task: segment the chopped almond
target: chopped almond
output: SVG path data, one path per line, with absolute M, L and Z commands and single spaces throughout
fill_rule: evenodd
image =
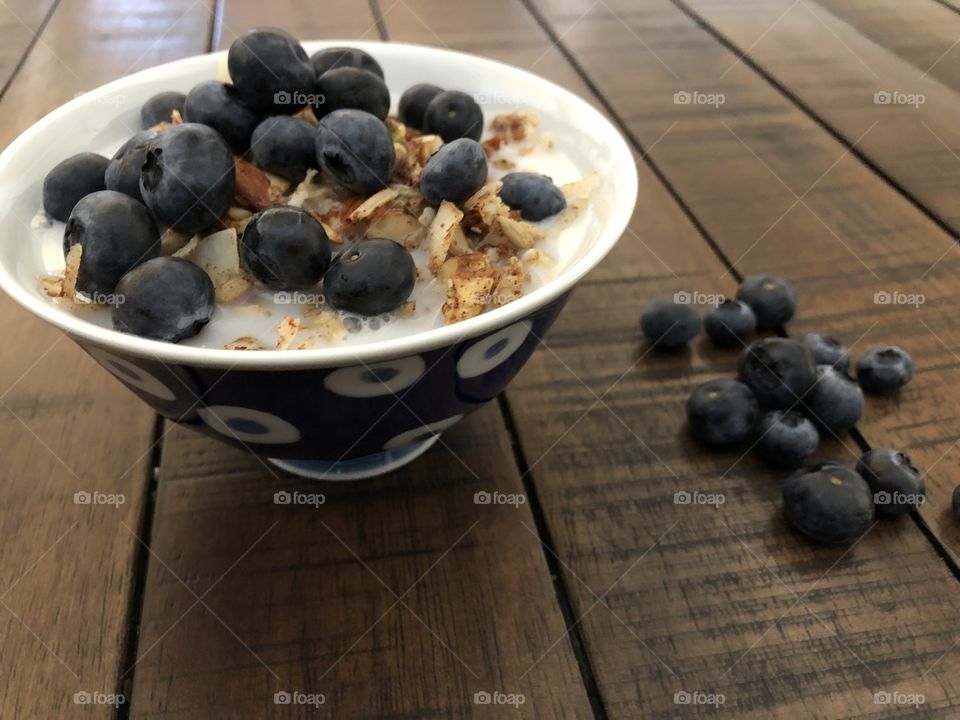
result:
M 287 316 L 279 323 L 276 329 L 279 337 L 276 346 L 276 350 L 287 350 L 298 332 L 300 327 L 300 319 L 291 316 Z
M 239 206 L 254 210 L 261 210 L 273 206 L 274 202 L 271 198 L 271 182 L 265 173 L 254 165 L 240 158 L 236 158 L 236 167 L 235 201 Z
M 463 213 L 454 205 L 447 201 L 443 201 L 440 206 L 428 232 L 427 239 L 428 267 L 435 274 L 446 258 L 452 242 L 455 229 L 463 217 Z
M 224 345 L 224 349 L 233 350 L 262 350 L 266 349 L 260 340 L 251 336 L 243 336 L 232 341 Z

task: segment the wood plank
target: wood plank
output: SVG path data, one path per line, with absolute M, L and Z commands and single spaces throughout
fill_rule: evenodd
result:
M 13 0 L 0 6 L 0 99 L 43 30 L 45 22 L 51 15 L 57 4 L 56 0 L 47 0 L 38 3 L 31 0 Z
M 74 693 L 117 693 L 139 548 L 132 533 L 140 531 L 152 472 L 151 446 L 154 434 L 155 415 L 55 329 L 40 324 L 4 297 L 0 302 L 0 331 L 5 339 L 0 355 L 5 380 L 0 397 L 0 452 L 5 460 L 3 475 L 5 500 L 0 511 L 0 537 L 4 550 L 0 597 L 0 634 L 4 639 L 0 670 L 5 680 L 0 716 L 22 718 L 114 717 L 115 709 L 105 704 L 76 705 Z M 64 3 L 53 16 L 0 104 L 3 146 L 35 120 L 77 92 L 118 76 L 126 69 L 205 49 L 206 35 L 178 26 L 176 42 L 153 46 L 161 16 L 170 22 L 191 5 L 187 2 L 142 5 L 150 22 L 116 24 L 123 13 L 119 3 L 104 3 L 92 14 L 87 4 Z M 120 507 L 74 504 L 74 493 L 82 491 L 125 495 Z M 103 38 L 92 53 L 90 38 Z M 35 19 L 44 6 L 38 4 L 31 16 Z
M 523 694 L 516 717 L 588 718 L 592 715 L 529 506 L 502 509 L 472 504 L 473 493 L 482 489 L 524 493 L 497 404 L 491 404 L 444 434 L 444 444 L 403 470 L 372 482 L 321 485 L 278 476 L 257 459 L 177 428 L 165 440 L 130 717 L 217 717 L 458 718 L 496 717 L 501 708 L 473 704 L 476 691 Z M 302 38 L 373 35 L 377 25 L 353 3 L 344 2 L 321 15 L 293 2 L 265 9 L 253 3 L 232 3 L 226 8 L 222 45 L 248 26 L 267 23 L 293 29 Z M 326 503 L 319 509 L 272 505 L 273 493 L 280 490 L 326 493 Z M 323 693 L 325 701 L 317 711 L 274 703 L 275 692 Z M 532 666 L 555 643 L 547 659 Z
M 778 474 L 737 453 L 706 454 L 686 438 L 681 403 L 698 382 L 733 371 L 733 357 L 701 341 L 680 358 L 646 355 L 637 332 L 637 317 L 645 301 L 681 290 L 731 294 L 735 284 L 648 165 L 640 164 L 640 200 L 630 230 L 612 256 L 582 284 L 545 342 L 507 392 L 532 478 L 553 535 L 608 716 L 617 718 L 687 716 L 673 700 L 678 691 L 724 692 L 726 715 L 733 717 L 850 717 L 884 712 L 872 701 L 875 690 L 913 688 L 926 694 L 930 713 L 940 713 L 958 691 L 952 675 L 958 659 L 947 652 L 957 631 L 955 580 L 911 523 L 881 524 L 849 553 L 812 547 L 787 529 L 780 516 Z M 384 19 L 392 39 L 450 45 L 518 63 L 585 95 L 589 92 L 541 29 L 506 0 L 449 13 L 441 1 L 407 0 Z M 644 86 L 645 79 L 665 71 L 650 53 L 641 64 L 642 44 L 614 33 L 620 21 L 596 22 L 585 3 L 569 2 L 560 7 L 557 34 L 567 40 L 618 109 L 630 98 L 624 116 L 647 121 L 642 138 L 654 157 L 662 144 L 694 155 L 699 138 L 673 139 L 673 120 L 696 124 L 659 100 L 674 95 Z M 676 36 L 677 20 L 646 14 L 633 3 L 649 32 L 642 39 L 658 54 L 668 45 L 679 55 L 692 53 L 689 31 Z M 680 490 L 725 494 L 721 509 L 673 505 L 673 494 Z M 717 69 L 715 58 L 671 58 L 687 68 Z M 508 41 L 483 46 L 475 37 L 494 37 L 500 21 L 510 26 Z M 771 181 L 746 166 L 732 178 L 709 178 L 715 187 L 752 172 L 763 185 Z M 740 197 L 726 202 L 728 210 L 753 214 L 753 205 Z M 828 442 L 824 452 L 837 458 L 845 449 Z M 716 156 L 739 170 L 735 152 Z M 674 169 L 657 165 L 671 181 Z M 915 675 L 933 665 L 922 683 Z

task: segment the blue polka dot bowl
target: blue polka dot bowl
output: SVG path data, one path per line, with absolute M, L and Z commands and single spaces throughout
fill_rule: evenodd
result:
M 575 234 L 565 231 L 554 278 L 513 302 L 459 323 L 360 344 L 347 341 L 304 350 L 254 352 L 152 341 L 117 332 L 46 298 L 38 277 L 64 267 L 59 238 L 39 240 L 33 221 L 40 206 L 42 179 L 56 163 L 74 153 L 91 150 L 108 155 L 139 128 L 139 108 L 148 97 L 163 90 L 187 90 L 200 81 L 224 75 L 224 53 L 192 57 L 132 75 L 75 98 L 26 130 L 0 157 L 0 287 L 30 312 L 63 330 L 110 373 L 164 417 L 261 456 L 294 473 L 325 480 L 355 479 L 381 474 L 413 460 L 437 441 L 439 434 L 502 391 L 522 367 L 561 310 L 575 284 L 611 250 L 625 229 L 636 201 L 637 179 L 631 152 L 618 131 L 585 101 L 540 77 L 491 60 L 445 50 L 404 44 L 333 41 L 304 43 L 309 54 L 325 46 L 349 44 L 371 52 L 384 67 L 394 102 L 411 84 L 426 82 L 471 93 L 480 102 L 488 119 L 499 112 L 536 110 L 543 130 L 551 136 L 568 172 L 578 178 L 597 171 L 601 178 Z

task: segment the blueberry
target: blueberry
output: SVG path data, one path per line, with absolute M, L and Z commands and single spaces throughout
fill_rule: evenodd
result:
M 809 350 L 797 341 L 781 338 L 765 338 L 754 342 L 742 351 L 738 359 L 738 368 L 741 379 L 752 388 L 761 404 L 773 408 L 788 408 L 798 403 L 816 380 L 816 366 Z
M 808 347 L 818 365 L 830 365 L 843 373 L 849 373 L 850 358 L 848 349 L 831 336 L 819 333 L 809 333 L 800 337 L 799 341 Z
M 120 331 L 152 339 L 174 342 L 196 335 L 209 321 L 214 311 L 214 289 L 211 279 L 203 269 L 188 260 L 171 257 L 158 257 L 145 262 L 124 275 L 116 287 L 116 295 L 123 300 L 112 307 L 112 319 L 114 328 Z
M 299 42 L 283 30 L 272 28 L 255 28 L 241 35 L 231 45 L 228 52 L 228 67 L 231 79 L 245 103 L 262 114 L 293 114 L 306 104 L 308 94 L 312 92 L 316 77 L 313 67 Z
M 705 316 L 703 322 L 706 333 L 713 343 L 720 347 L 735 347 L 742 346 L 744 342 L 754 331 L 756 327 L 756 317 L 749 305 L 740 300 L 727 299 L 709 310 Z
M 254 215 L 245 227 L 239 243 L 241 259 L 251 274 L 271 289 L 284 291 L 308 289 L 320 281 L 330 265 L 331 253 L 329 240 L 324 229 L 307 211 L 291 206 L 282 206 L 263 210 Z
M 218 225 L 233 202 L 235 185 L 235 162 L 229 147 L 217 132 L 205 125 L 186 123 L 165 130 L 147 152 L 140 176 L 140 189 L 146 204 L 159 220 L 175 231 L 188 235 L 198 233 Z
M 816 449 L 819 443 L 819 435 L 815 426 L 808 418 L 796 411 L 773 410 L 763 414 L 759 421 L 759 437 L 755 446 L 758 453 L 763 459 L 775 465 L 792 468 L 800 467 Z
M 785 480 L 783 492 L 786 517 L 797 529 L 817 541 L 829 544 L 845 544 L 858 539 L 870 528 L 875 518 L 873 497 L 868 484 L 857 472 L 836 463 L 827 462 L 798 470 Z
M 146 261 L 157 256 L 160 249 L 158 228 L 146 207 L 129 196 L 114 191 L 104 190 L 86 196 L 78 202 L 66 223 L 63 241 L 64 256 L 77 243 L 83 247 L 76 288 L 91 297 L 97 294 L 112 294 L 116 285 L 124 274 Z
M 877 515 L 889 517 L 903 515 L 918 509 L 924 501 L 925 483 L 919 470 L 913 466 L 908 456 L 896 450 L 884 448 L 877 448 L 864 453 L 858 462 L 857 471 L 867 482 L 874 494 Z
M 439 93 L 430 101 L 424 115 L 423 132 L 440 135 L 446 143 L 464 137 L 479 141 L 484 127 L 484 120 L 481 108 L 471 96 L 459 91 L 450 90 Z
M 159 136 L 157 132 L 150 130 L 144 130 L 132 137 L 119 148 L 110 161 L 105 172 L 105 181 L 106 189 L 124 193 L 142 203 L 143 199 L 139 184 L 141 168 L 145 160 L 147 151 Z
M 184 121 L 192 123 L 198 123 L 210 126 L 220 134 L 235 154 L 241 154 L 249 148 L 252 134 L 260 121 L 260 115 L 241 101 L 236 89 L 231 85 L 215 81 L 207 81 L 194 86 L 186 97 L 184 109 Z
M 378 62 L 368 53 L 360 49 L 347 47 L 331 47 L 316 52 L 310 58 L 317 78 L 332 69 L 343 67 L 352 67 L 368 71 L 383 79 L 385 74 Z
M 324 280 L 324 289 L 327 300 L 336 308 L 361 315 L 377 315 L 395 310 L 405 302 L 412 292 L 416 277 L 416 267 L 410 253 L 401 245 L 389 239 L 371 238 L 357 243 L 337 256 Z
M 550 178 L 544 175 L 526 172 L 512 172 L 502 177 L 502 187 L 498 194 L 502 201 L 512 209 L 519 210 L 523 219 L 529 221 L 539 221 L 558 213 L 566 207 L 566 200 L 563 194 Z
M 266 119 L 257 126 L 251 138 L 251 155 L 255 164 L 267 171 L 284 178 L 294 183 L 298 183 L 303 180 L 308 169 L 318 167 L 315 146 L 315 130 L 309 123 L 303 120 L 287 116 L 275 116 Z
M 398 117 L 405 125 L 419 130 L 423 130 L 425 113 L 429 104 L 443 89 L 435 85 L 425 83 L 421 83 L 412 86 L 404 92 L 400 99 L 398 109 Z
M 858 422 L 864 412 L 864 399 L 862 390 L 850 377 L 830 365 L 818 365 L 816 382 L 803 398 L 803 409 L 819 427 L 834 435 L 848 430 Z
M 641 317 L 641 328 L 643 333 L 654 347 L 667 350 L 681 347 L 685 345 L 697 335 L 700 329 L 700 319 L 696 312 L 688 305 L 677 303 L 671 300 L 663 299 L 651 302 L 644 310 Z
M 390 104 L 390 94 L 383 80 L 378 76 L 371 72 L 353 67 L 342 67 L 328 71 L 318 78 L 316 85 L 314 112 L 319 119 L 339 109 L 357 109 L 365 111 L 382 120 L 388 115 Z
M 80 153 L 64 160 L 57 165 L 48 173 L 43 182 L 42 193 L 42 204 L 47 215 L 61 222 L 66 221 L 77 202 L 86 195 L 105 189 L 104 175 L 109 161 L 103 156 L 92 153 Z
M 914 371 L 914 362 L 908 353 L 899 347 L 891 345 L 887 345 L 869 350 L 862 355 L 857 364 L 857 379 L 861 387 L 866 391 L 873 394 L 886 395 L 893 394 L 912 379 Z
M 385 124 L 375 116 L 360 110 L 346 109 L 335 111 L 324 117 L 320 124 L 316 137 L 315 146 L 318 161 L 326 174 L 353 193 L 360 195 L 369 195 L 387 187 L 393 172 L 395 153 L 393 142 Z
M 758 403 L 754 394 L 744 383 L 730 379 L 717 379 L 698 386 L 691 395 L 686 405 L 686 412 L 690 430 L 695 438 L 710 445 L 725 445 L 738 442 L 746 438 L 753 430 L 759 411 Z
M 757 329 L 762 331 L 776 328 L 784 324 L 793 317 L 796 306 L 794 291 L 783 279 L 777 276 L 763 273 L 752 275 L 744 279 L 739 288 L 736 297 L 750 305 L 757 317 Z
M 470 139 L 462 138 L 445 144 L 428 160 L 421 175 L 420 189 L 427 203 L 431 205 L 438 205 L 444 200 L 457 204 L 461 204 L 480 189 L 486 181 L 488 168 L 486 156 L 480 144 Z
M 186 97 L 184 93 L 173 91 L 166 91 L 154 95 L 147 100 L 141 108 L 141 125 L 143 129 L 148 129 L 162 122 L 170 122 L 172 110 L 177 110 L 182 116 Z

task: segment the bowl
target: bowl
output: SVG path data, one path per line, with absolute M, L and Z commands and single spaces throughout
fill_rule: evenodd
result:
M 148 69 L 81 95 L 43 118 L 17 138 L 0 157 L 0 287 L 27 310 L 64 331 L 103 367 L 164 417 L 266 458 L 289 471 L 321 480 L 352 479 L 381 474 L 411 461 L 436 442 L 441 432 L 501 392 L 525 363 L 562 308 L 575 284 L 612 249 L 627 225 L 636 200 L 637 176 L 630 149 L 615 127 L 587 103 L 565 89 L 525 71 L 481 57 L 412 44 L 334 41 L 303 43 L 308 54 L 328 46 L 351 45 L 371 53 L 385 69 L 394 105 L 405 88 L 422 81 L 471 93 L 483 106 L 485 117 L 520 108 L 539 112 L 542 129 L 554 136 L 557 148 L 582 176 L 598 170 L 603 181 L 590 200 L 581 243 L 574 243 L 564 268 L 551 281 L 511 303 L 462 322 L 401 337 L 309 350 L 250 352 L 172 344 L 135 337 L 96 324 L 50 302 L 40 289 L 39 275 L 64 266 L 59 241 L 39 242 L 31 225 L 40 206 L 42 179 L 55 164 L 74 153 L 91 150 L 108 155 L 139 128 L 139 108 L 148 97 L 163 90 L 187 91 L 195 84 L 224 74 L 225 52 L 196 56 Z

